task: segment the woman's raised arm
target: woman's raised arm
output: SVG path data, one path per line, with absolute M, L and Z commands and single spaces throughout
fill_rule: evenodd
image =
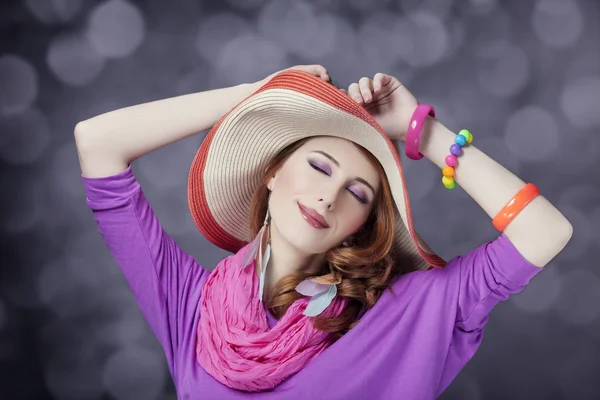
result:
M 208 129 L 217 123 L 219 119 L 240 102 L 260 87 L 258 82 L 253 84 L 245 84 L 219 89 L 184 95 L 127 107 L 108 112 L 80 122 L 76 125 L 74 134 L 83 176 L 93 178 L 113 175 L 124 170 L 130 162 L 141 156 L 168 144 Z

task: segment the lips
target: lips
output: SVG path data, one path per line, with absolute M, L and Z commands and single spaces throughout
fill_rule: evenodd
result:
M 310 223 L 317 228 L 328 228 L 329 226 L 323 216 L 321 215 L 313 209 L 305 206 L 298 202 L 298 205 L 302 214 L 307 220 Z

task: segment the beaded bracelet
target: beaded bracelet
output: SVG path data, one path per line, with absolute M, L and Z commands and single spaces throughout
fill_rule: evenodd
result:
M 457 157 L 459 155 L 462 153 L 462 147 L 466 144 L 470 144 L 473 139 L 473 135 L 466 129 L 462 129 L 455 138 L 455 143 L 450 146 L 450 154 L 445 159 L 446 166 L 442 170 L 443 177 L 442 178 L 442 182 L 447 189 L 453 189 L 456 185 L 454 178 L 455 168 L 458 162 Z

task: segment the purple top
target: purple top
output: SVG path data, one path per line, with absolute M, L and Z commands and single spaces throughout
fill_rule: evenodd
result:
M 165 352 L 168 365 L 180 399 L 186 399 L 317 399 L 390 399 L 395 398 L 423 400 L 437 398 L 453 380 L 479 347 L 490 311 L 497 303 L 522 290 L 532 277 L 542 270 L 525 260 L 504 234 L 464 255 L 453 258 L 444 269 L 412 272 L 401 277 L 393 284 L 394 296 L 387 289 L 374 307 L 365 313 L 358 325 L 301 370 L 270 391 L 251 393 L 230 389 L 205 372 L 196 359 L 195 348 L 201 289 L 210 272 L 182 250 L 163 229 L 146 199 L 129 165 L 125 170 L 113 176 L 98 178 L 82 177 L 87 194 L 86 203 L 93 212 L 100 232 L 127 280 L 142 312 Z M 278 322 L 267 312 L 270 327 Z

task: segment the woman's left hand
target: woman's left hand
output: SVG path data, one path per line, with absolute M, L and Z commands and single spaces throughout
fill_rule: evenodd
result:
M 374 118 L 391 140 L 405 140 L 406 134 L 410 120 L 414 111 L 418 105 L 416 98 L 394 77 L 381 73 L 376 73 L 373 79 L 366 77 L 361 78 L 358 82 L 350 84 L 347 91 L 342 89 L 346 93 L 365 108 Z

